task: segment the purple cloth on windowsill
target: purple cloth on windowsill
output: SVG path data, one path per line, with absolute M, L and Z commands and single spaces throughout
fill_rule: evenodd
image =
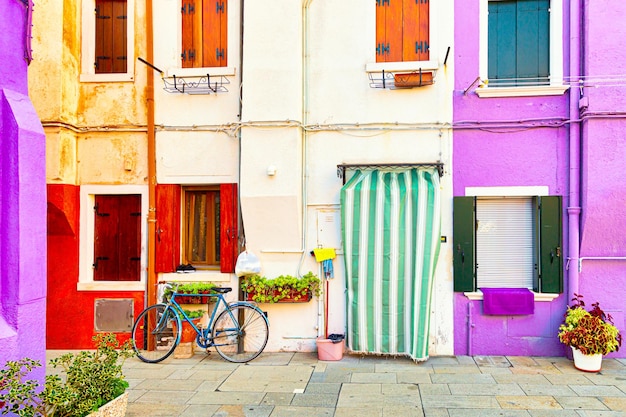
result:
M 483 313 L 486 315 L 526 315 L 534 313 L 534 295 L 528 288 L 480 288 L 483 294 Z

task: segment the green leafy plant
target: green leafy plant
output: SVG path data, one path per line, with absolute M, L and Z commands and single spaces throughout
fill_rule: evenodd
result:
M 183 309 L 183 311 L 188 318 L 192 320 L 196 319 L 201 318 L 204 316 L 205 312 L 204 310 L 191 310 Z M 180 318 L 183 319 L 183 317 Z
M 174 292 L 185 294 L 212 294 L 217 292 L 213 289 L 217 286 L 210 282 L 190 282 L 188 283 L 170 283 L 163 293 L 164 301 L 168 301 L 173 293 Z M 210 297 L 183 297 L 179 296 L 175 299 L 182 304 L 207 304 L 211 299 Z
M 66 417 L 83 417 L 115 398 L 123 394 L 129 384 L 123 377 L 122 368 L 124 360 L 135 355 L 129 340 L 120 345 L 114 334 L 98 334 L 93 339 L 96 345 L 96 351 L 82 351 L 76 354 L 68 353 L 50 361 L 53 367 L 62 367 L 64 378 L 57 375 L 47 375 L 42 390 L 39 381 L 25 379 L 32 369 L 41 366 L 40 362 L 27 358 L 16 361 L 8 361 L 0 372 L 0 400 L 2 415 L 13 414 L 21 416 Z
M 568 306 L 565 316 L 564 323 L 559 326 L 559 340 L 567 346 L 571 346 L 579 350 L 584 355 L 600 354 L 604 355 L 619 350 L 622 342 L 622 336 L 614 325 L 611 316 L 603 311 L 600 307 L 598 302 L 594 303 L 590 311 L 586 310 L 582 295 L 574 294 L 573 302 L 572 306 Z
M 307 297 L 307 299 L 312 295 L 319 296 L 321 289 L 321 282 L 319 278 L 311 272 L 310 272 L 300 278 L 288 275 L 283 275 L 270 279 L 257 275 L 246 276 L 242 281 L 241 286 L 242 290 L 252 295 L 252 300 L 261 303 L 275 303 L 288 298 L 297 301 Z

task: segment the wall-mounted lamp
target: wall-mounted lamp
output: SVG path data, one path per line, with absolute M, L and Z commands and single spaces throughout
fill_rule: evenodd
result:
M 276 173 L 276 167 L 273 165 L 271 165 L 267 167 L 267 175 L 270 176 L 274 176 Z

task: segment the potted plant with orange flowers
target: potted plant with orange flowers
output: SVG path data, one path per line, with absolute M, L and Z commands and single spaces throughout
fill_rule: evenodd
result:
M 582 295 L 574 294 L 572 306 L 568 306 L 565 316 L 565 321 L 559 328 L 559 340 L 566 345 L 572 347 L 574 358 L 574 364 L 577 369 L 590 372 L 598 372 L 601 368 L 601 363 L 603 355 L 619 350 L 622 342 L 622 336 L 617 328 L 613 323 L 612 317 L 601 309 L 598 302 L 592 304 L 592 310 L 586 311 Z

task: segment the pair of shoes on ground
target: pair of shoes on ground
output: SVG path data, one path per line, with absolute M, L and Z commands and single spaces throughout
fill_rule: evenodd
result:
M 192 273 L 196 271 L 196 268 L 194 267 L 190 264 L 181 264 L 176 268 L 176 272 L 179 273 Z

